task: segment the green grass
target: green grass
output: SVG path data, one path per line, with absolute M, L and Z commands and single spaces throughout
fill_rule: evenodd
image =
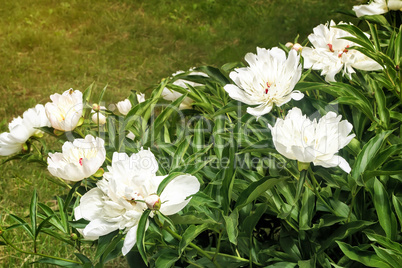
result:
M 3 0 L 0 9 L 0 115 L 3 132 L 7 129 L 8 122 L 36 103 L 47 103 L 50 94 L 71 88 L 83 90 L 94 81 L 98 90 L 108 85 L 105 101 L 114 103 L 128 97 L 130 90 L 147 92 L 163 78 L 180 69 L 185 70 L 195 66 L 208 65 L 219 67 L 225 63 L 241 61 L 247 52 L 256 52 L 256 46 L 268 48 L 294 40 L 298 33 L 303 41 L 314 27 L 331 19 L 345 21 L 350 19 L 332 12 L 336 9 L 348 10 L 359 1 L 303 0 L 226 0 L 171 1 L 99 0 L 84 1 L 74 0 L 61 2 L 54 0 Z M 12 224 L 8 213 L 13 213 L 23 217 L 27 216 L 32 190 L 38 188 L 40 201 L 52 205 L 53 195 L 65 193 L 65 189 L 50 183 L 48 171 L 14 162 L 1 166 L 0 195 L 0 223 L 6 225 Z M 18 267 L 26 265 L 36 259 L 0 246 L 0 267 Z M 66 246 L 46 238 L 44 252 L 65 257 Z M 16 235 L 13 240 L 20 243 L 24 249 L 30 249 L 30 244 L 22 235 Z M 125 267 L 124 261 L 119 264 Z

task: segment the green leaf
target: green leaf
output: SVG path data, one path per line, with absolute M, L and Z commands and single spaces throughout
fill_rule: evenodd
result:
M 92 264 L 91 260 L 87 257 L 84 255 L 80 253 L 74 253 L 74 256 L 75 254 L 77 258 L 84 264 L 88 263 L 91 264 Z
M 81 265 L 74 261 L 70 261 L 54 259 L 50 258 L 43 258 L 39 260 L 32 263 L 48 264 L 55 265 L 63 267 L 81 267 Z
M 251 236 L 253 233 L 253 231 L 258 222 L 267 209 L 268 208 L 267 204 L 263 203 L 261 203 L 255 205 L 256 209 L 255 210 L 251 215 L 247 216 L 241 225 L 243 230 L 244 230 L 247 235 L 247 236 Z
M 391 25 L 390 25 L 388 21 L 385 17 L 386 16 L 380 15 L 368 15 L 360 17 L 360 19 L 363 19 L 380 25 L 383 26 L 390 31 L 392 31 Z
M 84 103 L 88 103 L 91 97 L 92 91 L 93 85 L 94 87 L 94 82 L 92 83 L 91 84 L 88 88 L 87 87 L 83 93 L 83 101 Z
M 400 153 L 402 150 L 402 144 L 394 144 L 385 149 L 380 152 L 371 160 L 369 166 L 368 164 L 368 169 L 371 170 L 375 170 L 384 163 L 390 161 L 390 157 L 397 153 Z
M 400 60 L 402 47 L 402 25 L 400 25 L 398 33 L 395 40 L 395 54 L 394 58 L 396 65 L 398 65 L 400 64 Z
M 374 180 L 374 194 L 373 201 L 378 217 L 379 222 L 381 226 L 384 230 L 388 239 L 396 239 L 397 225 L 395 216 L 391 209 L 389 201 L 389 197 L 383 184 L 376 178 Z
M 171 170 L 175 170 L 174 169 L 183 165 L 184 157 L 185 156 L 187 151 L 190 144 L 191 138 L 189 137 L 185 137 L 180 143 L 174 153 L 171 168 Z
M 351 174 L 352 178 L 356 181 L 358 181 L 359 177 L 363 174 L 371 160 L 375 157 L 382 146 L 382 145 L 384 141 L 392 132 L 393 131 L 383 131 L 375 136 L 371 139 L 365 144 L 357 157 L 353 167 L 352 170 Z
M 371 37 L 373 40 L 374 46 L 377 51 L 380 51 L 381 49 L 378 34 L 377 27 L 378 26 L 374 24 L 370 24 L 368 21 L 367 24 L 368 24 L 370 29 Z
M 377 103 L 377 112 L 382 123 L 385 129 L 387 129 L 389 125 L 390 117 L 390 113 L 388 107 L 387 109 L 386 97 L 384 92 L 383 89 L 377 86 L 374 87 L 376 101 Z
M 184 232 L 178 248 L 179 257 L 180 256 L 186 248 L 198 235 L 206 230 L 210 229 L 213 226 L 207 223 L 206 224 L 196 225 L 190 225 Z
M 370 241 L 375 242 L 386 248 L 391 249 L 398 253 L 401 257 L 402 255 L 402 246 L 401 244 L 390 239 L 381 235 L 377 234 L 372 231 L 366 231 L 368 232 L 364 232 L 369 239 Z
M 234 209 L 230 215 L 231 216 L 227 216 L 223 215 L 225 221 L 226 231 L 228 235 L 229 240 L 232 244 L 237 245 L 238 227 L 238 223 L 239 213 L 237 209 Z
M 200 71 L 205 73 L 209 75 L 208 76 L 212 78 L 223 86 L 230 83 L 230 82 L 220 71 L 220 70 L 214 67 L 210 66 L 202 66 L 197 68 L 196 67 L 196 71 Z
M 237 200 L 235 207 L 239 209 L 248 204 L 252 202 L 262 195 L 261 194 L 268 190 L 272 188 L 279 183 L 287 179 L 286 177 L 283 177 L 279 179 L 275 178 L 265 177 L 253 183 L 252 183 L 242 192 Z
M 37 225 L 36 221 L 37 217 L 37 200 L 38 202 L 37 192 L 35 188 L 31 199 L 30 208 L 30 213 L 31 227 L 33 238 L 36 239 L 37 235 Z
M 402 229 L 402 202 L 401 198 L 394 195 L 392 195 L 392 199 L 393 205 L 397 215 L 399 222 L 400 227 L 401 225 L 401 231 Z
M 299 229 L 302 230 L 307 230 L 311 228 L 311 223 L 315 210 L 315 197 L 313 193 L 310 189 L 306 187 L 301 200 L 302 203 L 299 215 Z
M 57 200 L 59 208 L 59 212 L 62 225 L 65 233 L 69 233 L 69 229 L 68 216 L 64 207 L 64 201 L 58 196 L 57 195 Z
M 76 221 L 69 221 L 69 225 L 74 228 L 79 229 L 83 229 L 88 225 L 90 221 L 86 220 L 83 218 L 80 219 Z
M 321 247 L 319 251 L 319 253 L 325 252 L 324 251 L 328 248 L 334 246 L 334 242 L 338 240 L 342 240 L 350 236 L 355 233 L 360 231 L 373 224 L 375 223 L 366 221 L 361 221 L 357 220 L 359 221 L 354 221 L 347 223 L 332 231 L 332 232 L 326 240 L 321 243 Z
M 36 239 L 38 235 L 41 231 L 44 226 L 49 222 L 54 215 L 52 215 L 48 217 L 40 223 L 38 227 L 35 235 L 35 239 Z
M 103 97 L 108 86 L 107 83 L 104 88 L 102 90 L 99 97 L 98 104 L 100 104 L 103 99 Z
M 377 255 L 378 256 L 384 261 L 388 263 L 391 267 L 400 267 L 402 262 L 402 260 L 401 256 L 396 255 L 392 250 L 382 248 L 372 245 Z
M 226 142 L 220 134 L 225 132 L 226 118 L 226 116 L 222 115 L 218 115 L 220 116 L 214 116 L 213 139 L 214 137 L 214 149 L 216 156 L 217 154 L 218 159 L 222 158 L 224 148 L 227 146 Z
M 390 266 L 380 258 L 374 253 L 370 251 L 359 249 L 361 248 L 355 247 L 354 247 L 346 243 L 338 241 L 336 241 L 342 251 L 346 256 L 352 260 L 359 262 L 369 267 L 389 268 L 393 268 Z
M 172 267 L 172 266 L 179 258 L 176 251 L 172 249 L 162 249 L 159 253 L 155 263 L 155 267 L 167 267 L 165 268 Z
M 179 106 L 183 100 L 183 99 L 188 95 L 184 94 L 183 95 L 173 102 L 165 109 L 161 112 L 155 120 L 151 128 L 153 136 L 151 135 L 148 139 L 147 143 L 151 141 L 150 140 L 152 137 L 155 141 L 156 140 L 160 134 L 160 132 L 162 128 L 166 122 L 173 112 L 177 112 Z
M 373 45 L 365 33 L 357 27 L 353 25 L 347 24 L 343 24 L 335 26 L 335 28 L 338 28 L 348 32 L 353 35 L 357 37 L 358 38 L 345 38 L 347 37 L 341 38 L 347 40 L 354 39 L 350 41 L 352 41 L 370 50 L 375 51 Z
M 192 146 L 194 154 L 195 153 L 199 151 L 205 147 L 205 139 L 204 135 L 205 131 L 203 122 L 204 120 L 203 118 L 199 118 L 199 119 L 194 129 L 194 134 Z
M 234 182 L 236 173 L 235 168 L 235 159 L 236 161 L 235 153 L 235 149 L 236 145 L 232 145 L 234 146 L 229 147 L 229 163 L 227 167 L 223 167 L 223 180 L 222 185 L 220 189 L 222 198 L 222 208 L 224 212 L 225 215 L 228 215 L 229 210 L 231 202 L 232 192 Z
M 101 255 L 106 251 L 109 245 L 115 236 L 119 234 L 119 230 L 116 230 L 104 236 L 100 236 L 98 240 L 98 244 L 95 255 L 95 259 L 100 259 Z
M 151 210 L 148 209 L 144 211 L 140 219 L 138 224 L 137 235 L 137 247 L 140 254 L 142 258 L 145 263 L 148 263 L 145 246 L 145 233 L 147 229 L 148 225 L 148 218 L 151 211 Z
M 60 220 L 57 216 L 53 216 L 55 217 L 50 218 L 49 223 L 50 223 L 58 229 L 63 232 L 65 231 L 64 228 L 64 227 Z M 38 205 L 43 212 L 45 213 L 46 217 L 42 217 L 44 218 L 48 217 L 52 215 L 55 215 L 54 211 L 49 207 L 46 205 L 42 203 L 39 203 Z
M 364 179 L 366 181 L 370 178 L 375 176 L 384 175 L 397 175 L 402 173 L 402 159 L 394 159 L 396 160 L 388 161 L 387 163 L 382 166 L 380 170 L 368 171 L 365 172 Z

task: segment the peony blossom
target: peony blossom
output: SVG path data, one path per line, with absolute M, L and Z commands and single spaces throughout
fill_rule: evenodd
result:
M 47 160 L 49 172 L 54 176 L 70 181 L 79 181 L 92 175 L 95 174 L 105 161 L 106 151 L 104 147 L 104 140 L 100 138 L 96 138 L 91 135 L 87 135 L 84 139 L 75 139 L 73 143 L 66 141 L 62 147 L 62 153 L 49 153 L 49 156 Z
M 129 99 L 125 99 L 124 101 L 121 101 L 116 104 L 118 111 L 123 115 L 127 115 L 130 110 L 131 110 L 132 106 L 132 105 Z
M 51 123 L 51 126 L 55 129 L 63 131 L 72 131 L 77 125 L 82 115 L 83 108 L 83 104 L 82 93 L 78 90 L 69 89 L 61 95 L 56 93 L 50 96 L 51 102 L 46 103 L 45 107 L 47 115 Z
M 245 60 L 249 63 L 249 67 L 238 68 L 233 71 L 229 75 L 236 85 L 230 84 L 225 85 L 224 89 L 228 92 L 229 96 L 234 99 L 249 105 L 259 105 L 256 107 L 248 107 L 247 112 L 257 117 L 261 116 L 270 112 L 274 105 L 280 106 L 288 102 L 292 99 L 298 100 L 302 99 L 304 95 L 298 91 L 293 91 L 294 87 L 301 77 L 301 66 L 299 63 L 299 57 L 296 51 L 292 49 L 287 58 L 284 51 L 276 47 L 269 50 L 257 47 L 257 54 L 249 53 L 245 56 Z
M 33 108 L 31 108 L 24 112 L 22 118 L 20 117 L 14 118 L 9 124 L 9 132 L 5 132 L 0 134 L 0 156 L 8 156 L 20 152 L 28 139 L 33 136 L 40 136 L 43 132 L 36 128 L 45 127 L 45 126 L 50 127 L 50 123 L 46 115 L 44 105 L 38 104 Z
M 132 109 L 132 105 L 129 99 L 125 99 L 124 101 L 121 101 L 116 104 L 118 111 L 123 115 L 127 115 L 130 111 Z M 141 93 L 139 94 L 137 94 L 137 99 L 138 103 L 141 103 L 145 101 L 145 94 Z
M 166 176 L 156 176 L 158 165 L 154 156 L 149 150 L 142 150 L 137 153 L 130 156 L 124 153 L 114 153 L 111 166 L 108 166 L 108 172 L 104 172 L 104 178 L 97 183 L 97 187 L 92 189 L 83 195 L 80 201 L 80 205 L 75 208 L 75 217 L 77 220 L 83 218 L 91 222 L 81 231 L 86 239 L 96 239 L 115 230 L 125 230 L 126 235 L 122 251 L 125 256 L 135 244 L 137 239 L 136 235 L 138 224 L 143 212 L 148 207 L 153 210 L 157 210 L 166 215 L 171 215 L 176 213 L 183 209 L 191 199 L 189 197 L 199 191 L 200 185 L 196 177 L 189 175 L 181 175 L 173 179 L 165 188 L 159 197 L 156 194 L 159 185 Z
M 328 82 L 335 82 L 335 75 L 343 69 L 343 74 L 346 74 L 351 79 L 351 74 L 355 73 L 354 68 L 369 71 L 382 69 L 382 67 L 375 61 L 356 50 L 349 50 L 349 47 L 358 46 L 356 43 L 346 40 L 340 38 L 351 36 L 353 36 L 347 32 L 333 27 L 337 25 L 332 21 L 330 23 L 325 25 L 321 24 L 313 29 L 314 33 L 309 35 L 308 38 L 314 48 L 308 47 L 303 48 L 302 53 L 304 60 L 304 68 L 311 68 L 314 70 L 321 70 L 321 75 L 325 75 L 325 80 Z M 345 24 L 341 22 L 338 25 Z
M 169 89 L 165 87 L 162 92 L 162 98 L 169 101 L 174 101 L 181 97 L 183 95 L 182 94 L 176 91 Z M 181 87 L 186 89 L 189 87 L 186 85 L 190 85 L 192 87 L 199 86 L 203 85 L 198 83 L 182 79 L 178 79 L 173 82 L 173 85 Z M 179 107 L 180 110 L 189 109 L 193 108 L 192 107 L 193 100 L 189 97 L 185 97 Z M 189 75 L 197 75 L 201 76 L 208 77 L 205 73 L 193 71 L 192 67 L 189 71 Z M 172 77 L 185 73 L 185 72 L 180 70 L 173 74 L 172 73 Z
M 375 0 L 370 2 L 370 4 L 360 5 L 355 6 L 353 7 L 353 11 L 355 12 L 357 17 L 359 17 L 367 15 L 378 15 L 386 13 L 390 10 L 398 10 L 402 11 L 402 1 L 400 0 Z
M 289 111 L 284 120 L 279 118 L 273 127 L 269 125 L 270 130 L 271 129 L 274 145 L 277 151 L 284 156 L 290 159 L 305 163 L 313 162 L 314 165 L 319 165 L 327 168 L 338 166 L 348 173 L 352 170 L 345 159 L 335 154 L 349 143 L 355 136 L 354 134 L 348 135 L 353 127 L 347 120 L 341 121 L 341 116 L 337 116 L 334 112 L 329 112 L 324 116 L 317 123 L 316 118 L 312 121 L 302 114 L 301 110 L 296 107 Z
M 145 101 L 145 94 L 141 93 L 139 94 L 137 94 L 137 99 L 138 103 L 146 102 Z

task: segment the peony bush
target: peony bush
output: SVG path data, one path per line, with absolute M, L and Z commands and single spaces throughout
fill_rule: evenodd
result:
M 400 1 L 373 1 L 353 8 L 353 15 L 360 18 L 359 27 L 350 23 L 332 21 L 316 26 L 304 42 L 295 41 L 272 48 L 256 48 L 256 52 L 245 55 L 245 63 L 227 64 L 219 68 L 204 66 L 177 72 L 165 79 L 146 96 L 133 91 L 128 98 L 115 104 L 92 100 L 92 84 L 84 91 L 70 89 L 62 93 L 55 93 L 45 105 L 38 104 L 10 123 L 8 132 L 0 134 L 0 153 L 6 161 L 23 161 L 31 165 L 39 163 L 66 185 L 66 195 L 56 197 L 57 206 L 50 207 L 40 201 L 40 188 L 32 193 L 29 217 L 10 215 L 15 223 L 0 227 L 1 244 L 36 257 L 35 263 L 69 267 L 104 267 L 108 261 L 124 256 L 131 267 L 399 267 L 402 259 L 402 136 L 402 72 L 400 67 L 402 42 Z M 75 258 L 51 256 L 39 249 L 39 235 L 51 237 L 68 245 Z M 33 245 L 32 251 L 22 250 L 11 238 L 15 231 L 24 232 Z M 50 138 L 57 142 L 47 145 Z

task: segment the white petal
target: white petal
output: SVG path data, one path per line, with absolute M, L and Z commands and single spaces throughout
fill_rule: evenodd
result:
M 272 110 L 273 106 L 272 103 L 268 103 L 266 104 L 262 104 L 258 106 L 253 108 L 254 107 L 248 107 L 246 111 L 252 115 L 256 116 L 257 118 L 268 113 Z
M 200 187 L 200 183 L 196 177 L 189 175 L 180 175 L 171 181 L 165 188 L 162 193 L 160 197 L 162 203 L 160 211 L 166 215 L 173 215 L 181 210 L 187 205 L 190 200 L 188 197 L 198 192 Z
M 245 91 L 241 90 L 240 88 L 235 85 L 229 84 L 228 84 L 224 86 L 224 90 L 228 93 L 230 97 L 238 101 L 251 105 L 256 104 Z
M 118 227 L 115 223 L 111 223 L 100 219 L 96 219 L 92 221 L 84 228 L 83 233 L 85 238 L 86 237 L 97 237 L 105 235 L 109 233 L 118 229 Z
M 334 167 L 338 166 L 347 173 L 350 173 L 351 169 L 350 166 L 347 161 L 343 158 L 337 155 L 334 155 L 331 159 L 324 161 L 317 160 L 312 163 L 315 165 L 319 165 L 327 168 L 330 167 Z
M 135 225 L 128 231 L 124 240 L 124 244 L 122 249 L 122 253 L 124 257 L 132 248 L 135 244 L 137 240 L 137 233 L 138 225 Z

